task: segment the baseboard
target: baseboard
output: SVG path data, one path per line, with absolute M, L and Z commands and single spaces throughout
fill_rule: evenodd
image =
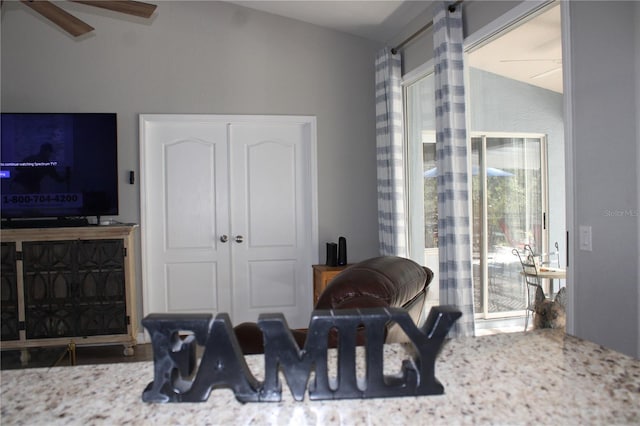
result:
M 150 338 L 145 331 L 145 332 L 138 333 L 137 338 L 137 344 L 142 344 L 149 343 L 151 342 Z

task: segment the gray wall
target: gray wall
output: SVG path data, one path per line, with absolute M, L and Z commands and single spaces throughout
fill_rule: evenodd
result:
M 139 171 L 138 113 L 287 114 L 316 116 L 318 133 L 319 262 L 325 262 L 324 243 L 344 235 L 347 239 L 350 262 L 378 255 L 374 81 L 375 52 L 380 46 L 364 39 L 225 3 L 196 1 L 158 2 L 157 16 L 150 22 L 129 18 L 88 6 L 67 2 L 62 6 L 96 28 L 92 35 L 79 39 L 72 38 L 19 2 L 5 2 L 2 7 L 1 50 L 1 108 L 8 112 L 117 112 L 119 121 L 120 221 L 140 223 L 139 187 L 127 184 L 128 170 Z
M 636 177 L 638 192 L 640 192 L 640 77 L 640 54 L 637 52 L 640 51 L 640 26 L 635 25 L 635 42 L 636 62 L 635 66 L 636 82 L 636 154 L 637 158 L 636 171 Z M 636 357 L 640 358 L 640 260 L 637 264 L 638 270 L 638 299 L 637 304 L 639 312 L 638 313 L 638 320 L 639 324 L 638 329 L 637 348 Z M 636 23 L 640 22 L 640 8 L 636 4 L 635 13 L 635 21 Z M 638 230 L 638 235 L 637 239 L 638 245 L 638 250 L 640 253 L 640 222 L 637 226 Z M 637 200 L 637 211 L 640 212 L 640 195 Z
M 573 106 L 574 214 L 573 245 L 576 249 L 574 255 L 574 326 L 576 335 L 640 358 L 640 318 L 639 305 L 640 277 L 638 266 L 640 257 L 639 244 L 639 215 L 638 210 L 640 187 L 638 173 L 638 152 L 640 145 L 637 123 L 640 100 L 637 89 L 640 71 L 637 67 L 639 51 L 637 31 L 640 4 L 635 2 L 572 2 L 570 6 L 571 68 L 572 88 L 568 92 Z M 578 250 L 577 227 L 581 225 L 591 226 L 593 234 L 593 252 Z

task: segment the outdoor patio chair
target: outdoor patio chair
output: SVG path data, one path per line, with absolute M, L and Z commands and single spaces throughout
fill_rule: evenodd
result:
M 525 323 L 524 330 L 527 331 L 530 315 L 532 318 L 535 313 L 536 293 L 539 288 L 543 295 L 544 291 L 541 284 L 541 280 L 538 274 L 538 266 L 536 260 L 536 256 L 528 243 L 522 252 L 515 248 L 511 252 L 518 257 L 521 264 L 527 299 L 525 309 Z

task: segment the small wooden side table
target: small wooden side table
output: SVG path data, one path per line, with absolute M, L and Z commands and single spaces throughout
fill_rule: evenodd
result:
M 315 306 L 321 294 L 327 286 L 332 279 L 338 274 L 345 269 L 350 265 L 335 266 L 321 265 L 312 265 L 313 271 L 313 305 Z

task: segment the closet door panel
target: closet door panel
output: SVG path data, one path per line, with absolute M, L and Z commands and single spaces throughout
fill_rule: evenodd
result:
M 247 235 L 251 247 L 295 247 L 296 241 L 296 211 L 295 207 L 296 193 L 296 167 L 295 146 L 274 141 L 267 141 L 245 147 L 246 164 L 247 222 L 249 227 Z
M 163 208 L 166 217 L 165 230 L 167 238 L 166 244 L 168 250 L 196 249 L 209 249 L 211 245 L 211 235 L 215 233 L 216 213 L 215 193 L 216 147 L 204 140 L 179 140 L 164 147 L 165 201 Z
M 217 265 L 213 262 L 202 262 L 200 263 L 179 263 L 166 265 L 166 275 L 167 291 L 166 298 L 169 312 L 182 312 L 189 311 L 210 312 L 218 310 L 219 306 L 217 295 L 219 285 L 217 278 Z

